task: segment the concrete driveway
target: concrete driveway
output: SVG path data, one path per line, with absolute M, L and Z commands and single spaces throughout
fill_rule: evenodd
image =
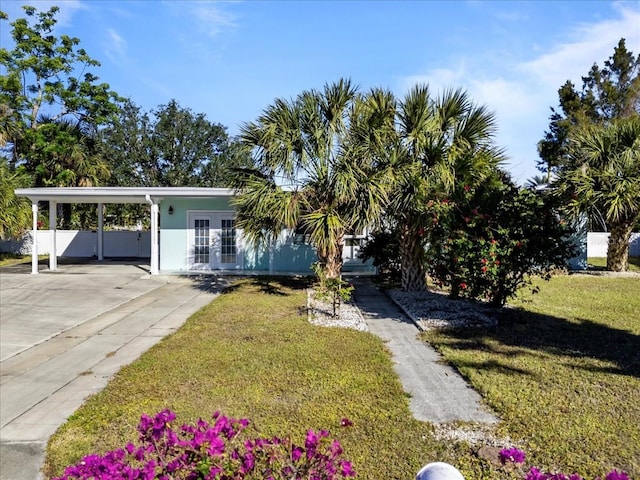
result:
M 105 261 L 99 264 L 61 265 L 59 271 L 30 275 L 30 266 L 0 268 L 0 480 L 33 480 L 38 478 L 46 443 L 51 434 L 91 395 L 101 390 L 121 367 L 132 362 L 158 341 L 181 326 L 188 317 L 215 298 L 226 282 L 214 276 L 196 278 L 153 276 L 148 275 L 148 266 Z

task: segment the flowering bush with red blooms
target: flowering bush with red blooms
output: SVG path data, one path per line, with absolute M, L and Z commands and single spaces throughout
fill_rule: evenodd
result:
M 530 276 L 535 275 L 548 279 L 552 270 L 565 267 L 567 260 L 575 255 L 570 226 L 559 218 L 557 201 L 550 195 L 516 187 L 507 179 L 471 189 L 461 186 L 452 198 L 450 209 L 439 212 L 438 221 L 428 228 L 427 266 L 430 274 L 438 283 L 450 287 L 452 296 L 486 300 L 495 306 L 501 306 L 522 286 L 530 283 Z
M 350 462 L 341 458 L 343 451 L 338 441 L 329 439 L 329 433 L 323 430 L 317 433 L 312 430 L 308 431 L 303 445 L 297 445 L 287 438 L 261 438 L 241 440 L 241 434 L 250 423 L 245 419 L 230 419 L 215 412 L 213 425 L 200 419 L 195 425 L 182 425 L 177 431 L 172 428 L 171 423 L 176 417 L 172 411 L 164 410 L 152 418 L 146 415 L 142 416 L 138 428 L 140 434 L 139 445 L 127 444 L 125 448 L 112 451 L 102 455 L 87 455 L 76 465 L 66 468 L 63 476 L 55 480 L 124 479 L 139 480 L 166 479 L 185 479 L 230 480 L 247 479 L 296 480 L 331 480 L 356 476 Z M 340 422 L 345 426 L 353 425 L 351 421 L 345 418 Z

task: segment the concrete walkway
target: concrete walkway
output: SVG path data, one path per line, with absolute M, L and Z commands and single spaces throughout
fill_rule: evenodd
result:
M 75 270 L 35 275 L 0 272 L 1 327 L 0 442 L 0 480 L 33 480 L 39 478 L 44 448 L 49 437 L 88 397 L 104 388 L 110 378 L 123 366 L 132 362 L 153 345 L 180 327 L 189 316 L 211 301 L 224 285 L 216 276 L 197 279 L 174 277 L 152 277 L 134 267 L 128 269 L 120 265 L 113 271 L 101 266 L 77 275 Z
M 399 377 L 405 390 L 410 396 L 410 407 L 416 419 L 433 423 L 441 423 L 460 421 L 494 423 L 499 420 L 482 405 L 480 395 L 470 387 L 455 369 L 442 363 L 442 357 L 426 343 L 418 339 L 419 330 L 415 324 L 382 292 L 377 289 L 370 279 L 360 278 L 351 282 L 355 287 L 354 299 L 368 324 L 371 332 L 383 339 L 392 354 L 395 370 Z

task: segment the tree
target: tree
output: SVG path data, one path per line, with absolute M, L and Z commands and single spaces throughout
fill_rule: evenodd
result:
M 27 162 L 29 171 L 36 172 L 42 165 L 42 161 L 50 164 L 60 157 L 61 151 L 67 149 L 68 132 L 72 124 L 86 136 L 96 132 L 117 109 L 119 98 L 106 83 L 98 83 L 98 77 L 89 71 L 100 64 L 79 47 L 80 40 L 66 35 L 56 37 L 53 33 L 56 22 L 55 15 L 60 10 L 56 6 L 45 12 L 38 12 L 34 7 L 24 6 L 26 17 L 11 22 L 11 34 L 14 44 L 13 49 L 0 48 L 0 62 L 5 72 L 0 78 L 0 97 L 2 125 L 1 133 L 14 166 Z M 59 140 L 63 141 L 63 145 L 51 144 L 45 147 L 42 142 L 55 142 Z M 7 15 L 0 12 L 0 21 L 8 21 Z M 60 126 L 58 134 L 53 134 L 54 126 Z M 51 152 L 54 157 L 46 157 L 46 152 Z
M 485 300 L 494 306 L 502 306 L 523 286 L 531 283 L 530 278 L 534 275 L 548 280 L 553 270 L 566 267 L 566 261 L 576 254 L 572 236 L 572 226 L 561 217 L 559 198 L 545 191 L 516 187 L 505 173 L 498 172 L 482 184 L 472 189 L 457 188 L 447 205 L 439 207 L 438 223 L 429 230 L 427 254 L 427 263 L 430 275 L 439 283 L 450 287 L 451 296 Z
M 538 145 L 540 158 L 539 169 L 547 174 L 547 184 L 551 179 L 552 174 L 557 173 L 565 166 L 571 167 L 572 157 L 569 150 L 573 133 L 589 125 L 606 125 L 614 119 L 638 115 L 640 111 L 640 54 L 636 57 L 627 48 L 623 37 L 615 48 L 612 56 L 604 62 L 604 67 L 600 68 L 595 62 L 588 74 L 582 78 L 582 89 L 578 92 L 573 83 L 568 80 L 559 90 L 559 110 L 552 108 L 549 129 Z
M 249 156 L 239 143 L 229 137 L 224 126 L 209 121 L 203 113 L 195 114 L 190 109 L 181 107 L 175 100 L 160 106 L 149 114 L 144 112 L 130 100 L 123 103 L 116 120 L 100 132 L 102 155 L 110 160 L 113 173 L 111 184 L 123 186 L 225 186 L 227 172 L 233 167 L 249 165 Z
M 391 180 L 390 201 L 384 209 L 396 231 L 399 240 L 402 288 L 407 291 L 418 291 L 426 289 L 425 249 L 428 230 L 437 222 L 437 214 L 431 209 L 435 202 L 446 202 L 456 186 L 462 185 L 469 189 L 482 182 L 492 173 L 503 158 L 503 152 L 494 145 L 495 117 L 484 107 L 475 105 L 464 91 L 458 90 L 448 90 L 438 98 L 431 98 L 427 85 L 416 85 L 395 108 L 390 108 L 395 102 L 379 102 L 378 111 L 371 116 L 375 119 L 372 137 L 376 140 L 368 143 L 378 156 L 386 158 Z
M 10 24 L 12 28 L 11 34 L 15 45 L 13 50 L 0 49 L 0 62 L 6 71 L 5 75 L 0 76 L 1 102 L 8 107 L 21 129 L 27 128 L 38 129 L 41 111 L 46 108 L 46 113 L 54 121 L 71 115 L 82 123 L 92 126 L 98 126 L 105 122 L 116 110 L 117 94 L 109 90 L 109 85 L 105 83 L 97 84 L 98 77 L 90 73 L 89 69 L 101 65 L 86 53 L 84 49 L 78 47 L 81 40 L 64 35 L 57 37 L 52 34 L 56 21 L 55 16 L 60 8 L 54 6 L 47 12 L 39 12 L 33 7 L 23 7 L 28 18 L 20 18 Z M 1 20 L 8 20 L 7 15 L 2 13 Z M 36 18 L 33 26 L 29 22 L 31 18 Z
M 13 170 L 5 158 L 0 157 L 0 239 L 14 238 L 18 238 L 23 232 L 29 228 L 32 218 L 31 204 L 28 199 L 15 196 L 15 189 L 27 187 L 31 184 L 31 178 L 21 169 L 17 170 Z
M 328 279 L 339 278 L 342 265 L 342 242 L 344 235 L 374 224 L 379 219 L 385 199 L 385 191 L 379 172 L 369 163 L 367 157 L 356 156 L 356 145 L 350 143 L 353 124 L 361 110 L 361 97 L 349 80 L 342 79 L 337 82 L 325 85 L 322 91 L 312 90 L 304 91 L 292 100 L 278 99 L 264 110 L 257 120 L 242 126 L 241 137 L 246 146 L 252 149 L 254 164 L 252 168 L 237 169 L 234 185 L 239 194 L 235 201 L 238 226 L 253 243 L 271 242 L 283 229 L 296 230 L 306 233 L 317 250 L 318 259 Z
M 576 133 L 572 137 L 570 168 L 563 168 L 556 183 L 558 192 L 567 202 L 567 209 L 574 214 L 589 213 L 595 210 L 602 214 L 611 232 L 607 257 L 607 270 L 626 271 L 628 266 L 629 242 L 633 227 L 640 219 L 640 115 L 632 115 L 611 121 L 608 125 L 591 125 Z

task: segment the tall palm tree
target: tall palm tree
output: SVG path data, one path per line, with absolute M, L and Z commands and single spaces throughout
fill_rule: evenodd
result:
M 573 137 L 571 148 L 572 168 L 563 170 L 556 184 L 559 193 L 566 196 L 568 210 L 574 214 L 599 212 L 603 217 L 611 234 L 607 256 L 607 269 L 614 271 L 626 271 L 628 267 L 629 241 L 634 224 L 640 220 L 640 115 L 617 119 L 606 126 L 591 126 L 581 131 Z
M 253 151 L 254 167 L 236 170 L 232 184 L 239 194 L 235 200 L 238 226 L 255 245 L 272 240 L 284 229 L 297 230 L 306 234 L 317 250 L 318 259 L 328 278 L 339 278 L 342 265 L 343 236 L 375 223 L 380 217 L 385 198 L 384 184 L 366 159 L 358 157 L 350 143 L 352 124 L 360 113 L 363 99 L 349 80 L 342 79 L 337 82 L 325 85 L 321 91 L 311 90 L 305 91 L 292 100 L 276 99 L 255 121 L 242 126 L 240 138 Z
M 0 158 L 0 239 L 13 238 L 17 238 L 23 232 L 29 228 L 32 217 L 31 205 L 29 199 L 15 196 L 15 189 L 27 187 L 31 184 L 31 178 L 21 170 L 13 170 L 9 165 L 5 158 Z
M 495 116 L 484 107 L 475 105 L 463 90 L 446 90 L 440 97 L 432 98 L 426 85 L 415 85 L 398 105 L 396 116 L 396 138 L 390 166 L 394 173 L 394 186 L 390 196 L 391 200 L 386 212 L 393 217 L 399 232 L 402 279 L 402 289 L 409 291 L 417 291 L 426 289 L 426 274 L 424 254 L 430 228 L 434 227 L 433 213 L 425 207 L 435 202 L 447 202 L 456 185 L 462 181 L 469 189 L 484 181 L 497 167 L 504 157 L 502 150 L 496 147 L 493 140 L 496 129 Z

